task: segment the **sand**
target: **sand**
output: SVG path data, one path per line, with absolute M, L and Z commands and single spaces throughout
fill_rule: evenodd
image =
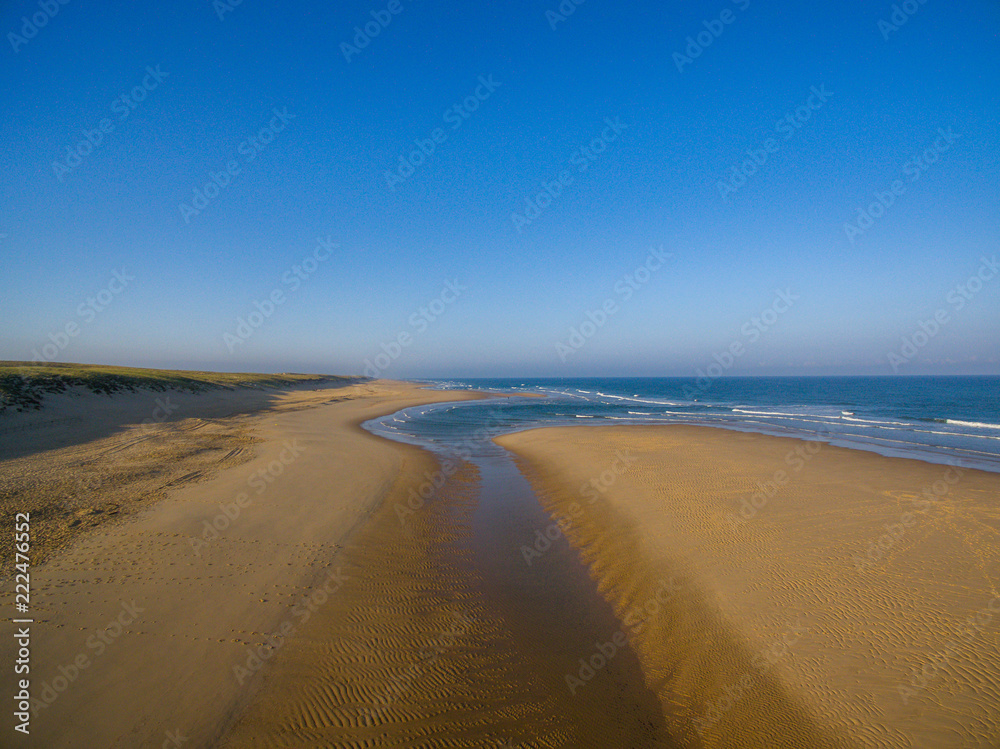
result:
M 1000 475 L 878 455 L 797 440 L 681 425 L 656 427 L 544 428 L 502 437 L 496 441 L 514 452 L 547 509 L 589 565 L 598 587 L 624 623 L 664 580 L 673 580 L 676 594 L 641 629 L 626 627 L 650 689 L 658 696 L 671 736 L 683 746 L 758 747 L 994 747 L 1000 740 Z M 528 542 L 526 555 L 536 566 L 545 563 Z
M 156 394 L 53 396 L 43 410 L 5 421 L 2 446 L 3 513 L 32 512 L 32 693 L 37 709 L 26 746 L 158 746 L 184 735 L 186 746 L 213 746 L 256 689 L 263 667 L 239 682 L 232 671 L 293 613 L 307 611 L 315 595 L 340 585 L 335 558 L 345 539 L 379 508 L 399 477 L 433 467 L 433 461 L 421 451 L 375 438 L 358 428 L 361 421 L 414 404 L 476 397 L 469 393 L 431 392 L 406 383 L 376 382 L 341 388 L 172 394 L 170 418 L 156 423 Z M 14 696 L 15 641 L 7 636 L 0 645 L 2 693 Z M 4 585 L 4 611 L 13 611 L 13 585 Z M 13 737 L 11 710 L 4 710 L 3 737 Z
M 5 513 L 30 504 L 37 547 L 45 553 L 32 567 L 32 696 L 36 704 L 25 746 L 430 747 L 669 746 L 660 709 L 615 618 L 568 543 L 556 544 L 546 576 L 519 568 L 520 553 L 511 539 L 546 517 L 529 490 L 496 526 L 489 567 L 485 569 L 475 529 L 479 479 L 475 466 L 462 462 L 441 481 L 443 464 L 416 448 L 376 438 L 358 427 L 361 421 L 419 403 L 478 397 L 472 392 L 431 392 L 403 383 L 378 382 L 341 388 L 172 397 L 178 407 L 164 423 L 138 427 L 151 409 L 144 393 L 107 399 L 72 394 L 49 402 L 18 431 L 33 434 L 34 445 L 7 441 Z M 568 690 L 566 677 L 577 670 L 578 653 L 612 645 L 617 653 L 598 681 Z M 424 505 L 400 514 L 426 482 L 441 483 Z M 5 663 L 16 657 L 14 638 L 3 638 Z M 4 670 L 0 685 L 14 695 L 12 673 Z M 8 712 L 3 735 L 13 736 Z M 62 506 L 59 491 L 73 491 Z
M 983 747 L 1000 745 L 999 476 L 787 439 L 690 426 L 540 429 L 500 438 L 530 483 L 501 461 L 445 465 L 423 450 L 374 437 L 359 428 L 361 421 L 414 404 L 477 397 L 475 393 L 427 391 L 410 384 L 379 381 L 342 387 L 172 395 L 169 418 L 154 416 L 161 394 L 54 396 L 42 411 L 0 424 L 0 510 L 32 512 L 32 695 L 37 704 L 28 741 L 12 733 L 10 710 L 2 729 L 22 746 L 429 747 Z M 0 644 L 4 664 L 17 656 L 13 637 Z M 16 693 L 10 668 L 0 676 L 4 694 Z M 441 484 L 415 507 L 412 490 Z
M 671 747 L 656 698 L 645 686 L 636 656 L 628 650 L 612 609 L 603 602 L 568 542 L 550 551 L 544 576 L 525 568 L 511 534 L 521 536 L 546 517 L 531 494 L 502 508 L 503 519 L 484 530 L 477 505 L 480 478 L 474 465 L 463 463 L 447 482 L 411 514 L 397 512 L 408 492 L 389 502 L 353 537 L 338 558 L 345 584 L 284 640 L 257 698 L 222 744 L 226 747 L 468 747 Z M 616 651 L 598 680 L 568 687 L 566 677 L 578 671 L 581 653 L 589 657 L 599 647 Z

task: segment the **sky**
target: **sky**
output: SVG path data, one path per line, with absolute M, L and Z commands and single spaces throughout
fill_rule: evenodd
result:
M 0 358 L 233 371 L 359 373 L 392 378 L 503 376 L 693 376 L 713 364 L 732 375 L 1000 374 L 1000 1 L 809 3 L 773 0 L 614 3 L 601 0 L 476 3 L 417 0 L 268 3 L 262 0 L 162 2 L 0 0 L 0 258 Z

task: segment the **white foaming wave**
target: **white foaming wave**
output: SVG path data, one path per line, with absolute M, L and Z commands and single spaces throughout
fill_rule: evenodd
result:
M 950 419 L 945 419 L 946 423 L 977 428 L 992 429 L 1000 429 L 1000 425 L 980 422 L 972 422 Z
M 690 416 L 705 420 L 711 420 L 718 419 L 720 415 L 714 414 L 708 414 L 697 412 L 682 412 L 678 411 L 676 412 L 668 412 L 663 414 L 664 417 L 672 418 L 676 416 Z
M 752 411 L 734 407 L 733 411 L 755 416 L 778 416 L 783 418 L 832 424 L 840 422 L 851 422 L 857 424 L 859 428 L 883 428 L 902 427 L 919 431 L 914 424 L 907 422 L 901 422 L 886 420 L 863 419 L 851 416 L 839 415 L 829 415 L 813 413 L 792 413 L 782 412 Z M 873 427 L 862 427 L 863 424 L 873 425 Z
M 951 436 L 953 437 L 958 436 L 963 438 L 976 439 L 981 439 L 1000 440 L 1000 436 L 983 435 L 963 433 L 957 434 L 953 432 L 949 432 L 929 430 L 917 430 L 919 431 L 923 431 L 930 434 L 935 434 Z
M 732 408 L 733 412 L 750 414 L 751 415 L 763 415 L 786 416 L 790 417 L 801 416 L 801 414 L 794 414 L 783 412 L 754 411 L 752 411 L 740 408 Z
M 736 407 L 732 412 L 747 414 L 753 416 L 774 416 L 811 421 L 834 420 L 856 423 L 859 428 L 879 428 L 892 429 L 899 427 L 921 433 L 951 435 L 955 433 L 921 429 L 917 424 L 910 422 L 901 422 L 889 420 L 864 419 L 853 416 L 843 415 L 854 412 L 841 412 L 841 416 L 826 416 L 822 414 L 799 414 L 783 412 L 755 411 Z M 1000 424 L 995 424 L 980 422 L 972 422 L 946 418 L 945 423 L 960 426 L 982 429 L 995 429 L 1000 430 Z M 874 426 L 870 427 L 862 427 L 866 424 Z M 966 435 L 975 438 L 978 435 Z M 993 437 L 985 437 L 991 439 L 997 439 Z
M 895 431 L 910 432 L 916 434 L 928 434 L 941 435 L 974 439 L 983 439 L 1000 440 L 1000 436 L 983 435 L 940 431 L 940 430 L 923 429 L 909 423 L 897 422 L 869 422 L 870 425 L 858 424 L 850 425 L 854 428 L 863 429 L 873 429 L 886 432 Z M 845 432 L 845 436 L 850 434 Z M 889 426 L 893 424 L 898 426 Z
M 885 420 L 878 420 L 862 419 L 854 417 L 843 416 L 841 418 L 845 421 L 856 422 L 860 422 L 879 425 L 913 426 L 912 424 L 905 422 L 900 422 Z
M 596 395 L 603 397 L 618 400 L 656 405 L 680 406 L 689 405 L 689 403 L 685 403 L 669 401 L 646 399 L 635 397 L 627 397 L 597 392 Z
M 665 401 L 636 398 L 634 400 L 637 402 L 646 403 L 656 405 L 680 406 L 684 406 L 692 404 L 689 402 L 679 402 Z
M 798 413 L 780 412 L 758 411 L 752 411 L 739 408 L 733 408 L 732 411 L 738 413 L 743 413 L 755 416 L 776 416 L 799 419 L 839 419 L 839 416 L 827 415 L 816 413 Z

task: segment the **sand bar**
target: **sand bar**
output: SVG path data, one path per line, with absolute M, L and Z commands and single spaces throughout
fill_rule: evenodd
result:
M 671 733 L 683 746 L 741 746 L 985 747 L 1000 745 L 1000 475 L 872 454 L 784 438 L 681 425 L 645 427 L 545 428 L 502 437 L 496 441 L 513 451 L 550 512 L 587 561 L 603 595 L 614 604 L 622 620 L 664 580 L 674 580 L 678 592 L 662 613 L 630 637 L 649 685 L 658 695 Z

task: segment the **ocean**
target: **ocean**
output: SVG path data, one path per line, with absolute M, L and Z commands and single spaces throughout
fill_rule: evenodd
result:
M 1000 376 L 906 376 L 902 377 L 802 377 L 630 378 L 468 379 L 431 382 L 430 388 L 482 390 L 510 395 L 534 395 L 538 397 L 428 405 L 411 408 L 367 423 L 368 429 L 400 440 L 451 451 L 462 445 L 484 448 L 493 435 L 539 426 L 608 424 L 695 424 L 807 439 L 894 456 L 1000 472 Z

